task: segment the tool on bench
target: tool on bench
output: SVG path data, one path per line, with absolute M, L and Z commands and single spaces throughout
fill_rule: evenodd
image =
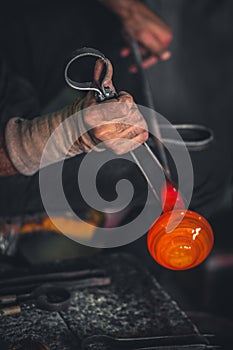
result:
M 13 278 L 5 279 L 0 282 L 0 316 L 5 316 L 20 313 L 23 305 L 26 306 L 30 306 L 35 305 L 36 307 L 50 311 L 61 311 L 65 309 L 69 306 L 73 292 L 83 288 L 99 287 L 111 284 L 111 279 L 107 276 L 103 270 L 95 269 L 93 270 L 86 270 L 63 272 L 57 272 L 45 274 L 37 274 Z
M 202 350 L 206 349 L 213 350 L 217 348 L 209 344 L 213 337 L 214 336 L 208 335 L 188 334 L 190 335 L 169 336 L 145 337 L 120 338 L 103 335 L 96 335 L 88 337 L 83 341 L 82 346 L 82 350 L 86 350 L 91 349 L 96 346 L 104 350 L 116 350 L 120 349 L 131 350 L 147 350 L 174 350 L 179 348 L 184 350 L 195 349 Z

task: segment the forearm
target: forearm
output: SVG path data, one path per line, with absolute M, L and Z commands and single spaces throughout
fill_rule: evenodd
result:
M 79 124 L 80 116 L 75 114 L 75 103 L 74 105 L 57 112 L 37 117 L 31 120 L 19 118 L 12 118 L 6 126 L 5 133 L 5 148 L 9 156 L 8 157 L 16 169 L 21 173 L 25 175 L 32 175 L 39 170 L 40 166 L 41 158 L 48 141 L 56 129 L 60 127 L 52 139 L 46 153 L 44 166 L 57 162 L 67 157 L 71 157 L 86 151 L 85 146 L 82 142 Z
M 120 92 L 117 98 L 102 102 L 101 104 L 97 103 L 93 93 L 89 92 L 84 99 L 77 98 L 73 104 L 57 112 L 37 117 L 31 120 L 15 117 L 10 119 L 5 128 L 4 135 L 3 150 L 2 154 L 5 172 L 9 174 L 16 173 L 16 168 L 19 173 L 26 175 L 33 175 L 41 168 L 65 159 L 91 150 L 102 151 L 101 143 L 117 154 L 122 154 L 130 151 L 146 141 L 148 136 L 146 123 L 134 102 L 132 96 L 125 92 Z M 104 67 L 104 60 L 98 60 L 95 65 L 94 74 L 95 81 L 99 81 L 101 75 Z M 115 90 L 111 81 L 113 69 L 109 60 L 108 70 L 104 82 L 105 86 L 111 87 L 113 92 Z
M 18 172 L 11 161 L 6 148 L 4 134 L 3 130 L 0 129 L 0 176 L 8 176 L 17 174 Z

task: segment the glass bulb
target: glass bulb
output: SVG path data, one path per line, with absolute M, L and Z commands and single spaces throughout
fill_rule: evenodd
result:
M 206 219 L 198 213 L 188 210 L 187 211 L 181 210 L 174 210 L 162 214 L 149 230 L 147 242 L 149 252 L 156 262 L 165 267 L 174 270 L 183 270 L 192 268 L 204 261 L 211 251 L 213 246 L 214 240 L 213 232 L 211 227 Z M 167 231 L 168 221 L 171 228 L 174 224 L 174 229 L 169 232 Z M 181 218 L 183 219 L 179 222 L 178 222 Z

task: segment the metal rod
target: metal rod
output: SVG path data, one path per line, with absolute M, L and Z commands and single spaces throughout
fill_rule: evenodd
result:
M 135 162 L 139 168 L 142 174 L 147 182 L 155 197 L 160 204 L 161 202 L 161 200 L 153 185 L 150 180 L 148 176 L 140 162 L 137 157 L 133 151 L 130 152 L 130 153 Z
M 145 147 L 148 153 L 151 157 L 152 159 L 155 163 L 160 169 L 164 174 L 165 175 L 166 181 L 167 181 L 172 184 L 172 185 L 176 187 L 176 186 L 171 178 L 166 172 L 166 171 L 163 166 L 159 160 L 153 152 L 147 143 L 148 142 L 144 142 L 143 144 Z
M 56 272 L 40 274 L 30 275 L 20 277 L 16 277 L 5 279 L 0 281 L 0 288 L 8 286 L 17 285 L 17 287 L 20 285 L 24 284 L 35 283 L 43 283 L 55 281 L 56 282 L 74 280 L 83 280 L 87 278 L 94 277 L 100 277 L 105 276 L 105 274 L 104 270 L 98 269 L 83 269 L 83 270 L 63 272 Z
M 143 144 L 145 147 L 148 153 L 151 157 L 155 163 L 157 165 L 158 165 L 160 169 L 164 172 L 165 172 L 165 170 L 162 164 L 161 163 L 152 151 L 147 143 L 148 142 L 144 142 Z
M 147 106 L 149 108 L 154 111 L 154 109 L 155 111 L 153 98 L 150 85 L 145 73 L 142 67 L 142 57 L 140 52 L 139 47 L 136 41 L 130 39 L 130 43 L 137 67 L 142 80 L 144 94 Z M 166 176 L 170 179 L 171 177 L 171 173 L 164 146 L 162 142 L 162 139 L 158 122 L 155 113 L 152 114 L 150 120 L 147 120 L 148 123 L 153 131 L 155 137 L 154 138 L 159 154 Z

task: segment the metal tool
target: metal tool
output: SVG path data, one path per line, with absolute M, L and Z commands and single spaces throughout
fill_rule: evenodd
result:
M 84 280 L 88 278 L 95 277 L 105 277 L 105 271 L 101 269 L 83 269 L 83 270 L 63 272 L 56 272 L 40 274 L 27 275 L 27 276 L 16 277 L 5 279 L 0 280 L 0 293 L 1 295 L 3 290 L 12 286 L 19 288 L 20 284 L 24 286 L 28 284 L 39 284 L 48 282 L 50 283 L 54 281 L 56 282 L 60 282 L 72 280 Z
M 151 110 L 150 118 L 147 118 L 147 122 L 150 128 L 153 132 L 152 136 L 157 148 L 159 159 L 153 153 L 148 145 L 144 144 L 153 159 L 162 169 L 168 182 L 174 184 L 172 180 L 172 175 L 165 149 L 165 145 L 172 144 L 175 146 L 181 146 L 185 145 L 189 151 L 202 151 L 208 148 L 215 138 L 212 130 L 204 125 L 192 124 L 179 124 L 173 125 L 182 137 L 183 141 L 175 140 L 169 135 L 170 128 L 166 126 L 157 124 L 158 122 L 155 111 L 154 101 L 152 91 L 149 80 L 142 65 L 142 56 L 137 42 L 127 36 L 126 39 L 131 47 L 132 53 L 141 79 L 142 87 L 142 91 L 144 94 L 144 99 L 147 106 Z M 148 178 L 147 181 L 153 193 L 154 193 L 154 188 L 150 185 L 150 181 Z M 148 176 L 144 172 L 144 177 Z M 140 170 L 143 174 L 143 169 Z M 140 167 L 140 164 L 136 164 Z M 184 196 L 183 199 L 185 201 Z
M 159 125 L 156 116 L 153 95 L 149 80 L 142 65 L 142 56 L 137 42 L 127 36 L 126 39 L 129 42 L 138 71 L 141 78 L 142 88 L 144 95 L 145 103 L 151 112 L 150 116 L 147 120 L 148 125 L 153 132 L 153 139 L 157 147 L 159 159 L 153 153 L 148 145 L 144 144 L 155 163 L 160 166 L 163 171 L 168 182 L 173 184 L 171 171 L 167 157 L 165 147 L 166 144 L 172 144 L 175 146 L 183 145 L 184 143 L 188 150 L 193 151 L 202 151 L 208 148 L 214 139 L 213 131 L 205 126 L 194 124 L 179 124 L 173 125 L 182 137 L 183 142 L 177 140 L 172 139 L 169 135 L 170 128 L 167 128 L 167 126 Z M 142 170 L 137 160 L 138 165 L 153 193 L 154 193 L 154 187 L 150 185 L 150 181 L 148 178 L 143 168 Z M 186 200 L 182 195 L 184 201 Z
M 91 270 L 83 270 L 77 271 L 52 273 L 41 275 L 32 275 L 9 279 L 0 282 L 6 286 L 0 289 L 0 316 L 6 316 L 19 313 L 21 312 L 21 305 L 30 306 L 34 304 L 39 308 L 51 311 L 61 311 L 65 309 L 69 306 L 73 291 L 83 288 L 104 286 L 111 284 L 111 279 L 107 276 L 103 270 L 95 269 Z M 44 283 L 49 281 L 51 283 Z
M 198 334 L 188 334 L 190 335 L 168 336 L 147 337 L 137 338 L 134 337 L 130 338 L 115 338 L 110 336 L 102 335 L 98 335 L 89 337 L 84 340 L 82 344 L 82 350 L 86 350 L 91 349 L 97 347 L 103 350 L 107 349 L 116 350 L 121 349 L 134 350 L 138 349 L 139 350 L 147 349 L 154 350 L 174 350 L 179 348 L 184 350 L 195 349 L 199 350 L 210 349 L 216 349 L 216 347 L 209 344 L 209 339 L 213 336 L 205 336 Z
M 99 51 L 93 48 L 85 47 L 74 51 L 65 68 L 65 79 L 69 86 L 73 87 L 72 88 L 84 91 L 90 91 L 88 90 L 94 91 L 96 100 L 99 102 L 109 99 L 117 97 L 117 94 L 108 87 L 104 87 L 104 83 L 108 70 L 108 63 L 105 56 Z M 81 58 L 86 56 L 99 58 L 103 60 L 105 67 L 105 74 L 102 79 L 102 82 L 94 80 L 90 82 L 77 82 L 70 77 L 70 73 L 69 71 L 73 62 Z
M 87 90 L 91 90 L 95 92 L 95 97 L 97 102 L 100 102 L 114 98 L 117 98 L 117 93 L 113 91 L 108 87 L 105 87 L 103 84 L 108 71 L 108 63 L 106 58 L 103 53 L 95 49 L 91 48 L 84 47 L 84 48 L 76 50 L 72 55 L 67 64 L 65 68 L 65 79 L 68 85 L 75 89 L 82 90 L 80 91 Z M 72 63 L 85 56 L 92 56 L 97 57 L 103 60 L 105 67 L 105 74 L 100 82 L 95 81 L 91 82 L 78 82 L 72 79 L 70 75 L 70 70 Z M 155 189 L 142 165 L 140 161 L 132 150 L 130 153 L 135 161 L 146 180 L 154 195 L 156 199 L 160 202 L 160 198 Z M 156 163 L 165 173 L 166 171 L 163 166 L 156 157 L 150 149 L 146 142 L 144 144 L 150 156 L 153 155 L 152 160 L 156 162 Z
M 142 67 L 142 57 L 137 42 L 133 40 L 130 40 L 130 43 L 136 64 L 139 72 L 141 76 L 143 90 L 148 109 L 149 107 L 151 112 L 150 119 L 146 121 L 148 122 L 150 127 L 153 131 L 154 136 L 153 138 L 157 146 L 160 158 L 160 161 L 163 167 L 165 175 L 170 179 L 171 175 L 171 173 L 168 160 L 166 154 L 165 148 L 163 143 L 162 140 L 160 129 L 154 110 L 154 104 L 150 86 L 149 82 L 146 76 Z
M 61 287 L 56 284 L 44 284 L 27 293 L 18 295 L 7 295 L 1 296 L 0 301 L 3 305 L 10 304 L 15 302 L 20 303 L 24 303 L 24 305 L 29 305 L 34 304 L 38 307 L 50 311 L 61 311 L 68 307 L 71 297 L 71 293 L 67 287 Z M 6 313 L 6 308 L 0 309 L 0 315 L 5 317 Z M 12 310 L 18 306 L 11 306 Z M 20 310 L 14 310 L 19 312 Z M 7 309 L 10 310 L 10 308 Z
M 65 79 L 68 85 L 75 89 L 82 90 L 91 90 L 95 92 L 95 97 L 97 102 L 100 102 L 117 97 L 117 93 L 113 91 L 108 87 L 103 86 L 108 70 L 108 62 L 104 54 L 97 50 L 96 49 L 84 47 L 84 48 L 76 50 L 72 55 L 65 68 Z M 147 121 L 155 136 L 154 139 L 157 146 L 159 159 L 154 154 L 146 142 L 143 144 L 154 163 L 162 170 L 168 182 L 173 183 L 164 143 L 174 143 L 174 145 L 178 145 L 182 144 L 178 141 L 167 138 L 163 139 L 161 135 L 161 130 L 167 132 L 158 123 L 154 109 L 153 98 L 149 82 L 142 68 L 142 57 L 138 45 L 135 41 L 131 41 L 131 46 L 137 66 L 142 78 L 143 89 L 147 104 L 151 111 L 150 117 Z M 82 82 L 78 82 L 71 78 L 70 73 L 70 69 L 73 63 L 79 59 L 86 56 L 91 56 L 99 58 L 103 60 L 105 68 L 105 73 L 103 76 L 102 81 Z M 181 125 L 176 125 L 177 130 L 189 133 L 189 139 L 185 142 L 186 146 L 193 150 L 201 150 L 208 146 L 213 140 L 213 134 L 211 130 L 203 126 L 183 124 Z M 135 153 L 131 150 L 130 154 L 141 171 L 157 201 L 160 203 L 161 200 L 148 175 Z

